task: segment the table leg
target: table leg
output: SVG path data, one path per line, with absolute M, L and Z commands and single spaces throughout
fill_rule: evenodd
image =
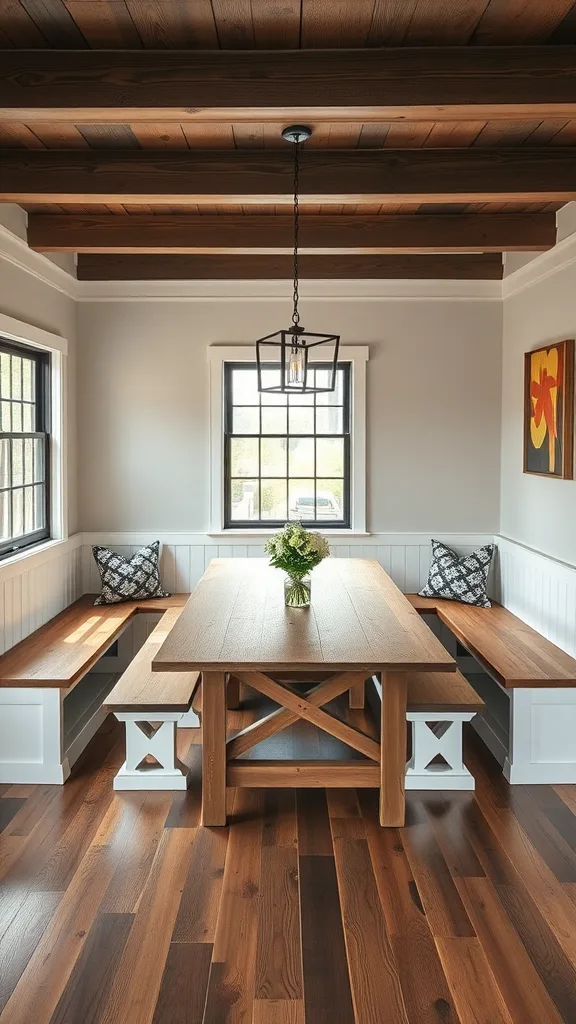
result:
M 228 709 L 233 710 L 238 709 L 240 704 L 240 683 L 238 679 L 232 675 L 228 676 L 227 691 L 227 705 Z
M 363 682 L 354 685 L 349 691 L 349 707 L 352 709 L 363 709 L 365 705 L 365 683 Z
M 407 672 L 388 671 L 382 673 L 382 700 L 380 822 L 382 826 L 402 827 L 405 820 L 406 725 L 407 691 Z
M 202 672 L 202 825 L 207 826 L 226 825 L 226 674 L 221 672 Z

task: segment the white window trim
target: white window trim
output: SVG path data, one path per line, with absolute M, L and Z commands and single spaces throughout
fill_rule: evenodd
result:
M 224 364 L 228 362 L 256 362 L 254 346 L 211 346 L 208 350 L 210 377 L 210 528 L 207 532 L 212 536 L 242 536 L 248 537 L 272 535 L 277 529 L 236 530 L 224 528 Z M 322 531 L 328 535 L 335 536 L 366 535 L 366 364 L 369 358 L 369 346 L 339 346 L 339 360 L 351 363 L 352 386 L 351 403 L 351 528 Z M 331 359 L 330 354 L 315 354 L 315 359 Z
M 50 506 L 50 539 L 15 553 L 14 559 L 23 559 L 36 553 L 39 548 L 68 538 L 66 422 L 67 415 L 66 398 L 67 363 L 68 343 L 65 338 L 11 317 L 0 312 L 0 335 L 11 341 L 15 341 L 51 353 L 50 400 Z M 0 563 L 3 567 L 13 559 L 9 557 Z

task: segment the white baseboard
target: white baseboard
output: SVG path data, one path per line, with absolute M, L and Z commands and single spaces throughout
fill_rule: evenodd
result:
M 572 785 L 576 784 L 576 762 L 568 763 L 553 763 L 549 764 L 539 763 L 512 764 L 506 757 L 503 767 L 503 773 L 509 784 L 525 784 Z
M 66 758 L 62 764 L 47 764 L 40 762 L 0 762 L 0 784 L 27 784 L 62 785 L 70 775 L 70 766 Z

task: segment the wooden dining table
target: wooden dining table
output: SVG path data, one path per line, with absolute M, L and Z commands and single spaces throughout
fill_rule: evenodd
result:
M 407 672 L 412 671 L 456 671 L 454 660 L 376 560 L 329 557 L 312 572 L 312 602 L 308 608 L 285 607 L 283 591 L 284 574 L 262 558 L 214 558 L 192 594 L 181 615 L 151 663 L 154 671 L 202 672 L 202 822 L 208 826 L 226 825 L 226 787 L 372 787 L 380 790 L 380 823 L 384 826 L 404 825 L 405 795 Z M 257 744 L 301 720 L 308 721 L 363 755 L 349 760 L 254 760 L 241 757 Z M 352 708 L 362 706 L 365 681 L 375 674 L 382 679 L 382 699 L 380 740 L 325 710 L 324 705 L 348 691 Z M 227 739 L 226 688 L 240 680 L 277 704 L 278 708 Z M 303 693 L 292 680 L 305 679 L 310 687 Z

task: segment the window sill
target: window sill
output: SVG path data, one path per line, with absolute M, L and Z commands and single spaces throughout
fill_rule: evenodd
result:
M 33 567 L 34 562 L 41 562 L 46 560 L 46 556 L 50 556 L 57 553 L 59 548 L 70 543 L 70 539 L 50 539 L 21 550 L 11 555 L 0 560 L 0 576 L 2 576 L 4 571 L 16 567 L 21 563 L 27 562 L 26 569 Z
M 241 530 L 232 529 L 215 531 L 209 531 L 207 535 L 216 540 L 224 540 L 231 537 L 240 538 L 249 538 L 268 537 L 273 536 L 281 530 L 281 527 L 267 529 Z M 368 532 L 349 529 L 323 530 L 319 527 L 315 527 L 313 532 L 320 532 L 324 536 L 331 538 L 345 537 L 346 538 L 354 537 L 363 538 L 371 536 Z

